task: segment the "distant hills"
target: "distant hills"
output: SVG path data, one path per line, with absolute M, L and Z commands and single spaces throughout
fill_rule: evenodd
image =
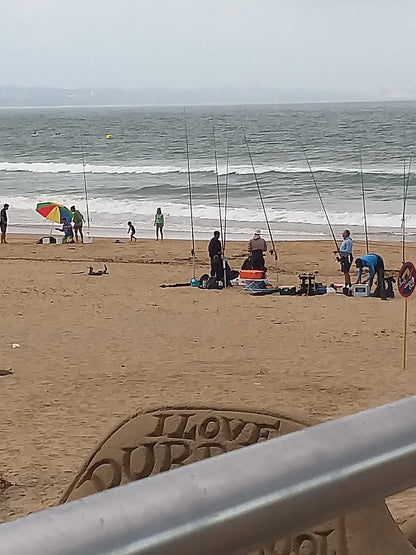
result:
M 375 94 L 363 93 L 348 93 L 336 91 L 289 89 L 279 90 L 255 87 L 227 87 L 192 89 L 174 89 L 164 88 L 130 89 L 104 88 L 91 89 L 87 88 L 75 89 L 63 88 L 0 86 L 0 107 L 85 106 L 116 105 L 142 105 L 146 106 L 169 105 L 248 104 L 317 102 L 362 101 L 415 100 L 416 94 L 405 91 L 381 91 Z

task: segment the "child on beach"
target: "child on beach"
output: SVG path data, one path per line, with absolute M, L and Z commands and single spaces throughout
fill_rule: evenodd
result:
M 137 240 L 135 236 L 136 231 L 134 226 L 131 221 L 128 221 L 127 223 L 128 227 L 127 234 L 130 234 L 130 239 L 132 243 L 133 239 L 135 241 Z
M 64 233 L 63 243 L 74 243 L 73 231 L 71 222 L 69 221 L 65 218 L 63 218 L 62 221 L 62 229 L 56 228 L 59 232 L 60 231 Z
M 160 231 L 161 240 L 163 240 L 164 217 L 162 213 L 161 208 L 157 208 L 156 214 L 155 215 L 154 226 L 156 226 L 156 240 L 160 239 L 159 238 L 159 233 Z

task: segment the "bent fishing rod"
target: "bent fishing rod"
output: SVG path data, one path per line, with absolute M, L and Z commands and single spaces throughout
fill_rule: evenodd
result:
M 277 269 L 277 265 L 278 257 L 270 225 L 262 195 L 257 175 L 253 161 L 248 141 L 243 123 L 241 123 L 241 126 L 251 166 L 257 189 L 261 203 L 265 219 L 269 234 L 272 245 L 272 252 L 274 255 L 274 259 L 276 263 L 276 271 Z
M 195 279 L 195 244 L 194 227 L 193 212 L 192 193 L 191 174 L 190 167 L 189 146 L 188 129 L 186 113 L 184 109 L 184 119 L 185 137 L 186 147 L 187 163 L 188 185 L 189 200 L 190 210 L 190 222 L 191 228 L 192 248 L 191 253 L 192 257 L 193 271 L 193 279 Z
M 324 203 L 312 169 L 306 152 L 305 146 L 302 143 L 302 148 L 309 170 L 311 176 L 317 192 L 320 202 L 328 224 L 332 237 L 337 249 L 337 253 L 339 253 L 339 246 L 332 226 Z
M 362 201 L 363 207 L 364 227 L 365 231 L 366 249 L 366 254 L 369 254 L 369 244 L 368 235 L 367 218 L 366 205 L 365 196 L 364 179 L 363 174 L 362 155 L 361 148 L 360 146 L 359 153 L 360 164 L 361 182 Z

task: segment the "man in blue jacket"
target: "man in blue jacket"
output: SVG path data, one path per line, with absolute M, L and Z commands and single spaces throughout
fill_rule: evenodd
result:
M 386 300 L 386 296 L 384 276 L 384 263 L 382 257 L 373 253 L 371 253 L 360 257 L 356 259 L 355 263 L 358 270 L 357 283 L 361 283 L 362 271 L 365 266 L 369 269 L 369 277 L 364 281 L 369 283 L 371 289 L 373 284 L 373 280 L 376 273 L 377 273 L 377 277 L 378 285 L 375 295 L 380 297 L 382 300 Z

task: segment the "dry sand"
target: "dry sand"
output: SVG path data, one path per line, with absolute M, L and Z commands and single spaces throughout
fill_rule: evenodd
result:
M 0 376 L 0 491 L 4 480 L 14 484 L 0 493 L 0 522 L 54 505 L 75 476 L 84 459 L 118 422 L 136 411 L 158 406 L 198 404 L 266 410 L 314 420 L 327 420 L 414 394 L 416 387 L 413 377 L 416 365 L 416 297 L 409 300 L 408 370 L 402 371 L 403 302 L 400 297 L 386 302 L 373 298 L 350 298 L 336 294 L 308 298 L 273 295 L 255 298 L 235 287 L 224 291 L 209 291 L 196 288 L 159 288 L 160 283 L 188 282 L 192 274 L 189 242 L 141 240 L 116 244 L 111 240 L 97 240 L 91 245 L 36 245 L 34 237 L 10 236 L 8 245 L 0 245 L 0 371 L 12 368 L 13 374 Z M 297 285 L 297 273 L 319 270 L 319 282 L 343 281 L 329 241 L 313 242 L 283 242 L 278 245 L 280 285 Z M 383 256 L 388 269 L 397 271 L 401 265 L 400 244 L 372 244 L 370 248 Z M 416 497 L 411 491 L 392 501 L 393 513 L 401 521 L 416 513 Z M 238 269 L 245 256 L 246 243 L 230 242 L 227 248 L 231 267 Z M 197 243 L 197 277 L 208 270 L 206 252 L 207 242 Z M 87 267 L 102 268 L 105 261 L 110 275 L 96 277 L 87 275 Z M 409 244 L 407 259 L 416 260 L 416 245 Z M 355 244 L 355 256 L 365 253 L 362 245 Z

